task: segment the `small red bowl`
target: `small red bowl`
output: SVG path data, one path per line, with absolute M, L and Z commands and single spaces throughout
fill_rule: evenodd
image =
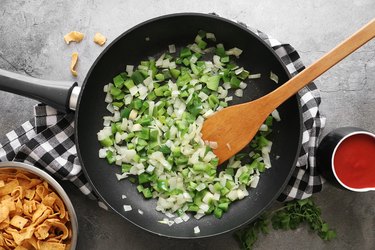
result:
M 342 127 L 332 131 L 323 138 L 317 150 L 316 159 L 317 168 L 320 174 L 326 179 L 338 187 L 344 189 L 357 192 L 375 191 L 375 134 L 360 128 L 354 127 Z

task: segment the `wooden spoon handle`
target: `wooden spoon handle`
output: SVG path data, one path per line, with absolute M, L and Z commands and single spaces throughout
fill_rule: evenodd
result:
M 338 45 L 318 60 L 309 66 L 297 75 L 275 90 L 262 98 L 269 107 L 269 112 L 271 112 L 289 98 L 309 83 L 318 77 L 333 66 L 367 42 L 375 37 L 375 18 L 351 36 Z

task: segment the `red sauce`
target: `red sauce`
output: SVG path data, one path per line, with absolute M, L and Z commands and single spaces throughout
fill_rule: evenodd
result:
M 347 186 L 353 188 L 368 188 L 375 187 L 375 138 L 369 135 L 362 134 L 358 134 L 346 138 L 338 147 L 334 156 L 334 168 L 337 176 L 340 180 L 343 183 Z

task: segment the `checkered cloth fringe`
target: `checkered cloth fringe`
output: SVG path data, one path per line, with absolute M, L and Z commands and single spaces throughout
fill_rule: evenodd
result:
M 63 114 L 50 107 L 43 104 L 39 104 L 34 107 L 34 118 L 26 122 L 16 129 L 7 133 L 4 137 L 0 138 L 0 161 L 16 161 L 28 163 L 44 170 L 55 177 L 58 180 L 68 180 L 78 187 L 81 192 L 92 199 L 97 199 L 91 187 L 87 181 L 81 169 L 74 141 L 74 113 Z
M 14 130 L 7 133 L 4 137 L 0 138 L 0 161 L 18 161 L 28 163 L 36 166 L 46 171 L 59 180 L 67 180 L 71 182 L 85 195 L 92 199 L 97 198 L 81 169 L 74 142 L 74 117 L 73 113 L 63 114 L 48 106 L 41 104 L 34 107 L 35 117 Z M 278 199 L 280 201 L 285 201 L 295 199 L 303 199 L 308 197 L 322 189 L 322 180 L 317 172 L 315 164 L 315 154 L 318 142 L 318 138 L 325 124 L 325 119 L 319 114 L 320 94 L 315 84 L 312 83 L 300 91 L 298 95 L 302 108 L 303 116 L 303 131 L 302 146 L 299 158 L 294 172 L 287 186 Z M 283 44 L 269 36 L 257 30 L 251 30 L 272 47 L 283 62 L 291 74 L 295 75 L 304 68 L 299 56 L 292 46 L 288 44 Z

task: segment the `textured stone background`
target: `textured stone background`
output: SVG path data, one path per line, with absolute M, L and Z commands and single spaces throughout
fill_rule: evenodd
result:
M 160 15 L 177 12 L 214 12 L 231 19 L 236 19 L 265 32 L 282 41 L 292 44 L 299 52 L 306 65 L 318 58 L 361 26 L 374 17 L 375 0 L 355 0 L 273 1 L 269 0 L 257 1 L 240 0 L 236 1 L 209 0 L 172 1 L 153 0 L 65 1 L 30 1 L 0 0 L 0 68 L 45 79 L 64 80 L 74 80 L 68 69 L 71 52 L 78 51 L 80 55 L 77 81 L 82 82 L 92 63 L 103 49 L 91 42 L 91 37 L 98 31 L 106 35 L 109 42 L 129 28 L 143 21 Z M 314 196 L 317 202 L 322 208 L 324 218 L 337 230 L 338 238 L 328 243 L 323 242 L 306 227 L 293 231 L 274 231 L 265 237 L 261 236 L 254 249 L 375 249 L 375 192 L 361 193 L 353 193 L 339 190 L 326 183 L 324 191 Z M 348 125 L 362 127 L 375 133 L 375 100 L 374 96 L 375 84 L 375 44 L 373 40 L 325 74 L 316 81 L 321 91 L 323 100 L 320 111 L 328 118 L 324 135 L 335 128 Z M 69 185 L 65 185 L 74 204 L 78 215 L 80 229 L 78 249 L 240 249 L 230 234 L 212 238 L 192 241 L 168 239 L 158 237 L 145 232 L 126 222 L 116 215 L 102 210 L 93 202 L 88 200 Z M 0 92 L 0 134 L 4 134 L 32 117 L 32 106 L 37 102 L 8 93 Z M 63 35 L 72 30 L 77 30 L 86 34 L 85 40 L 79 44 L 66 45 L 63 40 Z

